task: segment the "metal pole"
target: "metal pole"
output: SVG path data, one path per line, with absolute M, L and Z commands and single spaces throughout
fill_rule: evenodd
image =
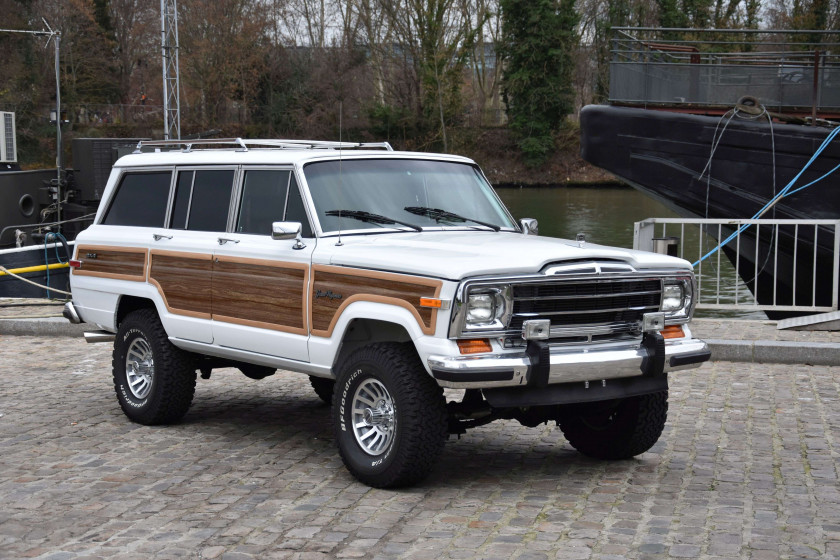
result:
M 56 89 L 56 126 L 57 148 L 57 155 L 56 162 L 57 166 L 56 201 L 56 213 L 57 231 L 61 233 L 61 188 L 63 163 L 61 121 L 60 67 L 60 32 L 56 32 L 54 36 L 55 42 L 55 67 Z
M 169 105 L 168 84 L 167 80 L 168 76 L 168 63 L 166 33 L 166 0 L 161 0 L 160 6 L 161 14 L 161 36 L 162 58 L 162 73 L 163 95 L 164 136 L 164 140 L 170 140 L 169 130 L 170 132 L 169 117 Z
M 819 80 L 819 68 L 821 52 L 816 48 L 814 52 L 813 75 L 812 107 L 812 126 L 816 126 Z

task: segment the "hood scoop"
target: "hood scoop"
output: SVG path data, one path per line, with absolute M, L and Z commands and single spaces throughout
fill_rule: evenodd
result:
M 585 275 L 591 275 L 596 276 L 608 274 L 624 274 L 631 273 L 636 271 L 634 267 L 622 261 L 606 260 L 601 260 L 597 261 L 579 261 L 560 263 L 552 263 L 544 267 L 540 272 L 547 276 L 559 276 L 572 275 L 576 276 Z

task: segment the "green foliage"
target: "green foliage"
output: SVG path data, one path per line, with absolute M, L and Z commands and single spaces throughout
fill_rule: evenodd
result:
M 396 138 L 404 138 L 406 129 L 411 126 L 411 115 L 407 108 L 377 103 L 368 109 L 369 130 L 373 137 L 382 139 L 386 141 L 391 141 Z
M 502 91 L 510 127 L 527 162 L 533 166 L 541 165 L 554 147 L 554 135 L 561 127 L 566 117 L 574 108 L 573 74 L 575 63 L 573 55 L 578 39 L 576 30 L 579 19 L 574 0 L 501 0 L 503 20 L 502 31 L 502 42 L 498 51 L 505 64 L 502 82 Z

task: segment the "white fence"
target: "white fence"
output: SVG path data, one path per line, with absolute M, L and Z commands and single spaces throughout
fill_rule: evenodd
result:
M 656 246 L 670 246 L 676 255 L 693 263 L 699 286 L 698 309 L 757 311 L 829 312 L 838 310 L 838 276 L 840 269 L 840 220 L 726 219 L 651 218 L 634 224 L 634 249 L 653 251 Z M 727 255 L 717 248 L 720 241 L 725 245 Z

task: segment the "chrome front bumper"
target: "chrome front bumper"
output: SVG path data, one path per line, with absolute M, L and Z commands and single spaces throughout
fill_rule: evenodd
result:
M 600 382 L 611 379 L 642 376 L 649 372 L 649 363 L 656 358 L 655 351 L 644 345 L 637 345 L 604 349 L 556 347 L 548 347 L 547 384 L 557 384 L 575 382 Z M 516 353 L 488 354 L 473 356 L 429 356 L 428 363 L 433 375 L 441 387 L 461 389 L 533 386 L 537 380 L 538 374 L 533 351 Z M 662 371 L 667 372 L 698 367 L 710 358 L 710 352 L 706 343 L 697 339 L 684 339 L 665 343 Z

